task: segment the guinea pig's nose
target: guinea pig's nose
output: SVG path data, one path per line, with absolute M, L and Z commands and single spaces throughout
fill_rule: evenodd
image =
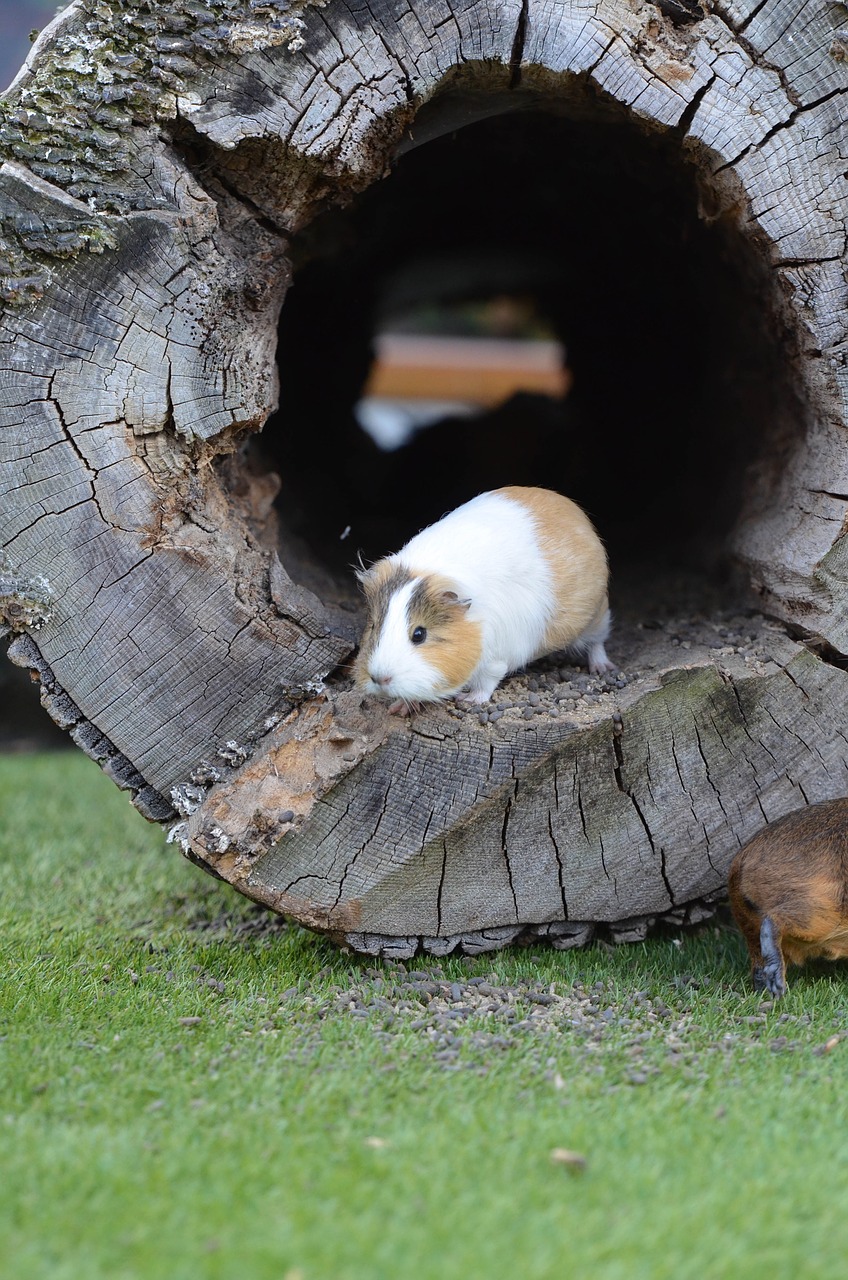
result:
M 392 681 L 392 675 L 382 675 L 380 676 L 370 673 L 374 683 L 383 686 L 388 686 Z

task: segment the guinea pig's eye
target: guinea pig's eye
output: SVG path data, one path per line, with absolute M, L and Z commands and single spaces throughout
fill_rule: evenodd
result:
M 420 645 L 426 640 L 427 634 L 426 628 L 419 626 L 412 631 L 410 639 L 414 645 Z

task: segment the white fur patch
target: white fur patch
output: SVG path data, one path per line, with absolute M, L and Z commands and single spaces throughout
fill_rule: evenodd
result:
M 468 619 L 483 622 L 483 648 L 479 667 L 487 668 L 493 663 L 506 664 L 506 670 L 515 670 L 531 660 L 540 650 L 553 607 L 551 571 L 540 551 L 533 516 L 522 504 L 498 493 L 484 493 L 445 516 L 442 520 L 417 534 L 397 556 L 402 564 L 419 571 L 446 574 L 458 583 L 462 593 L 471 599 Z
M 415 578 L 398 589 L 390 599 L 378 640 L 368 663 L 368 672 L 373 682 L 368 691 L 406 700 L 428 700 L 440 695 L 441 675 L 425 659 L 422 647 L 413 645 L 410 639 L 407 610 L 410 598 L 419 582 Z M 388 677 L 389 683 L 376 683 Z

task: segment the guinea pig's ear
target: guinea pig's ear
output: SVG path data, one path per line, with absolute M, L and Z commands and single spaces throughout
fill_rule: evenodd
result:
M 440 598 L 447 604 L 462 609 L 463 612 L 467 611 L 471 604 L 471 598 L 461 599 L 455 591 L 451 590 L 446 590 L 440 593 Z

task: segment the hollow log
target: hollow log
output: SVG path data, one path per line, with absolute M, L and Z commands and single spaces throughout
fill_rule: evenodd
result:
M 12 660 L 38 675 L 44 707 L 191 859 L 247 894 L 362 952 L 485 951 L 523 937 L 569 947 L 594 935 L 639 938 L 654 919 L 698 920 L 722 892 L 730 858 L 764 820 L 846 790 L 848 648 L 846 198 L 848 11 L 820 0 L 570 0 L 427 0 L 419 4 L 220 0 L 76 0 L 46 28 L 0 106 L 0 414 L 0 623 Z M 352 689 L 348 666 L 363 621 L 349 564 L 393 550 L 420 526 L 475 492 L 504 483 L 543 483 L 576 497 L 592 514 L 611 552 L 615 677 L 591 679 L 560 654 L 508 680 L 484 709 L 437 704 L 402 722 Z M 472 421 L 447 420 L 395 453 L 379 453 L 352 413 L 369 368 L 371 342 L 386 315 L 481 292 L 529 294 L 566 345 L 574 387 L 565 401 L 522 395 Z

